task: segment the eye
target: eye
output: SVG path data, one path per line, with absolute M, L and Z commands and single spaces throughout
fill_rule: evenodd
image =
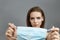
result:
M 37 19 L 40 19 L 40 17 L 37 17 Z
M 32 17 L 29 19 L 33 20 L 35 18 Z

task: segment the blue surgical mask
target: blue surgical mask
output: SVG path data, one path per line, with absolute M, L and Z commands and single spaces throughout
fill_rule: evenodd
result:
M 41 28 L 29 27 L 24 27 L 20 26 L 18 27 L 17 28 L 17 40 L 45 40 L 47 35 L 47 29 Z

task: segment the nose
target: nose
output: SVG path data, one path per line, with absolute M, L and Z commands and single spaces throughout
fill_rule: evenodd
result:
M 37 19 L 34 19 L 35 24 L 37 21 Z

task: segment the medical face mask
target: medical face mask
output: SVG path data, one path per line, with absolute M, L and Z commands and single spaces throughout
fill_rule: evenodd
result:
M 45 40 L 47 35 L 47 29 L 42 28 L 30 27 L 24 27 L 20 26 L 18 27 L 17 28 L 17 40 Z

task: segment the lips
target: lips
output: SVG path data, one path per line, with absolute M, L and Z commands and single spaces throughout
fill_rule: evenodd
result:
M 38 24 L 34 24 L 34 26 L 38 26 Z

